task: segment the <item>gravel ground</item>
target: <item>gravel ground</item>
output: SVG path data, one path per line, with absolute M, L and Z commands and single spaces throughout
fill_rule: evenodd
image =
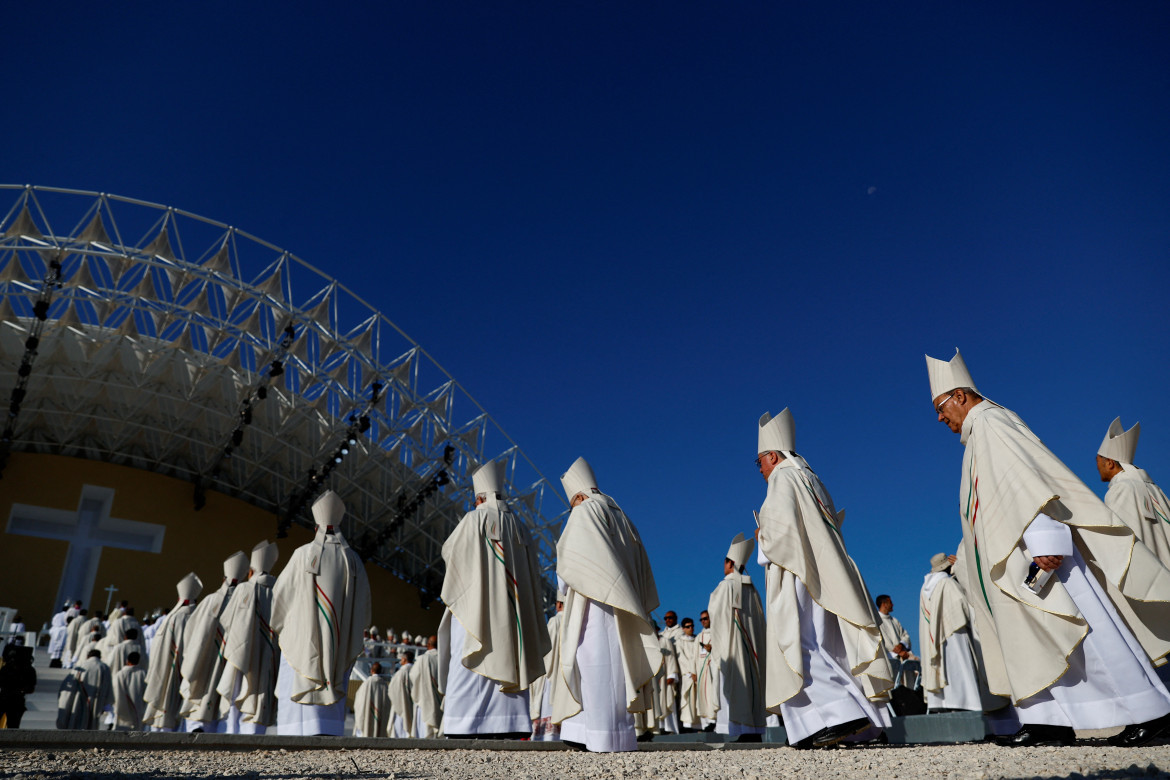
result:
M 1009 749 L 988 745 L 896 746 L 800 752 L 786 747 L 744 750 L 674 751 L 610 754 L 567 752 L 444 750 L 191 751 L 187 750 L 137 751 L 92 748 L 84 750 L 0 750 L 0 777 L 33 780 L 64 778 L 244 778 L 248 780 L 278 780 L 340 778 L 500 778 L 508 780 L 555 780 L 559 778 L 663 778 L 701 780 L 716 778 L 898 778 L 1081 778 L 1170 777 L 1170 745 L 1125 749 L 1090 743 L 1071 747 Z

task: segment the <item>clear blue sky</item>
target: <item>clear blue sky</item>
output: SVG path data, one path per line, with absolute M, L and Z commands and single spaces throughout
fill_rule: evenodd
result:
M 1165 322 L 1170 236 L 1170 5 L 1163 3 L 480 3 L 92 4 L 37 2 L 10 7 L 5 18 L 2 180 L 101 191 L 167 204 L 237 226 L 300 256 L 363 294 L 447 367 L 554 481 L 577 455 L 585 455 L 646 538 L 665 607 L 695 616 L 720 577 L 725 547 L 737 531 L 749 531 L 766 487 L 753 466 L 758 415 L 793 408 L 799 447 L 848 515 L 843 534 L 873 593 L 890 592 L 907 627 L 916 625 L 917 592 L 932 553 L 956 548 L 960 444 L 932 415 L 923 352 L 947 359 L 960 346 L 981 391 L 1015 411 L 1099 493 L 1092 457 L 1112 417 L 1144 425 L 1137 463 L 1170 483 L 1170 409 L 1164 401 L 1170 338 Z

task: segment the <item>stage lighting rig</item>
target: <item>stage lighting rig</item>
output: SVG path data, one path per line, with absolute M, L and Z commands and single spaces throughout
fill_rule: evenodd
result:
M 206 503 L 206 489 L 218 479 L 223 461 L 230 458 L 233 450 L 242 445 L 245 429 L 253 423 L 255 406 L 266 399 L 271 382 L 282 374 L 292 345 L 297 335 L 294 325 L 290 322 L 282 329 L 280 340 L 265 360 L 258 362 L 257 366 L 268 365 L 268 371 L 259 371 L 257 382 L 246 390 L 237 408 L 237 422 L 227 437 L 226 443 L 219 448 L 215 457 L 207 468 L 196 477 L 193 500 L 195 511 L 201 510 Z
M 48 268 L 42 281 L 37 300 L 33 304 L 34 319 L 31 324 L 28 337 L 25 342 L 25 349 L 17 373 L 17 382 L 11 393 L 8 417 L 0 439 L 0 477 L 2 477 L 8 461 L 21 407 L 27 393 L 27 387 L 40 342 L 40 338 L 46 324 L 54 292 L 62 286 L 61 275 L 62 271 L 61 252 L 58 252 L 48 263 Z M 14 252 L 9 262 L 14 263 L 20 261 Z

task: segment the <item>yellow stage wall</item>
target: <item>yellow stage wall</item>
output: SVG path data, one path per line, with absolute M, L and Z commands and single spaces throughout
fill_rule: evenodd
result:
M 285 539 L 275 540 L 276 517 L 243 501 L 209 490 L 205 507 L 197 513 L 192 506 L 193 484 L 126 466 L 47 454 L 13 453 L 0 481 L 0 528 L 5 528 L 14 503 L 76 512 L 83 486 L 87 484 L 115 490 L 110 517 L 166 525 L 164 540 L 160 553 L 103 548 L 90 607 L 105 608 L 107 594 L 103 589 L 112 584 L 117 587 L 113 604 L 126 598 L 140 617 L 158 607 L 171 607 L 176 601 L 175 583 L 192 570 L 204 582 L 204 594 L 215 591 L 223 581 L 223 561 L 239 549 L 247 555 L 262 538 L 279 543 L 280 556 L 273 573 L 278 574 L 295 549 L 313 538 L 309 530 L 296 526 Z M 18 609 L 30 630 L 38 630 L 60 606 L 54 604 L 69 542 L 0 532 L 0 605 Z M 366 563 L 371 588 L 374 624 L 382 628 L 408 629 L 415 634 L 434 634 L 442 614 L 442 606 L 436 603 L 424 611 L 419 605 L 418 590 L 380 567 Z

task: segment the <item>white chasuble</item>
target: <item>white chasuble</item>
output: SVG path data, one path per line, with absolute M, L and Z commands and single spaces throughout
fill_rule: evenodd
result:
M 420 738 L 433 738 L 442 734 L 443 698 L 438 677 L 438 649 L 431 649 L 417 657 L 409 674 L 410 692 L 414 704 L 413 729 L 413 736 Z
M 612 499 L 598 491 L 573 508 L 558 543 L 557 574 L 566 586 L 561 635 L 561 672 L 569 696 L 553 698 L 553 723 L 560 723 L 585 709 L 587 725 L 579 720 L 561 738 L 572 741 L 582 741 L 591 751 L 635 750 L 633 719 L 624 715 L 651 709 L 648 684 L 661 667 L 664 658 L 648 614 L 660 604 L 646 551 L 632 523 Z M 620 688 L 621 711 L 611 708 L 615 680 Z M 599 710 L 590 714 L 586 699 L 595 702 Z M 572 740 L 569 731 L 589 737 L 585 740 Z
M 1104 502 L 1114 513 L 1118 515 L 1143 543 L 1150 548 L 1164 565 L 1170 568 L 1170 500 L 1145 471 L 1129 464 L 1121 464 L 1123 471 L 1113 476 L 1109 482 Z
M 444 543 L 441 553 L 447 568 L 440 597 L 466 631 L 467 639 L 459 656 L 440 652 L 440 669 L 445 675 L 448 659 L 477 674 L 495 681 L 504 692 L 513 693 L 527 689 L 531 682 L 544 674 L 543 656 L 548 650 L 548 638 L 542 611 L 541 575 L 536 546 L 527 529 L 507 506 L 492 494 L 485 502 L 466 514 Z
M 225 627 L 223 654 L 226 665 L 217 687 L 220 697 L 220 716 L 230 725 L 226 733 L 262 733 L 276 722 L 276 687 L 280 653 L 276 635 L 271 627 L 271 618 L 274 577 L 268 574 L 259 574 L 238 585 L 223 620 Z
M 396 738 L 408 738 L 412 736 L 413 726 L 414 705 L 411 698 L 409 677 L 413 664 L 404 664 L 398 668 L 390 680 L 388 688 L 388 697 L 390 710 L 389 721 L 387 727 L 388 736 Z
M 961 429 L 965 448 L 959 498 L 966 580 L 963 589 L 984 619 L 976 623 L 983 653 L 997 657 L 985 664 L 992 693 L 1009 696 L 1018 704 L 1043 692 L 1067 675 L 1075 653 L 1093 628 L 1089 614 L 1077 602 L 1069 588 L 1088 593 L 1091 586 L 1075 584 L 1077 565 L 1068 560 L 1037 594 L 1023 584 L 1033 557 L 1022 538 L 1041 513 L 1069 529 L 1070 546 L 1092 565 L 1091 574 L 1115 612 L 1152 662 L 1170 653 L 1170 572 L 1115 514 L 1041 442 L 1016 414 L 984 400 L 969 411 Z
M 279 734 L 341 734 L 343 730 L 345 701 L 350 667 L 363 650 L 362 629 L 369 624 L 371 611 L 369 583 L 362 562 L 339 534 L 319 525 L 314 540 L 295 551 L 274 585 L 271 628 L 278 635 L 281 655 L 277 684 L 278 711 L 277 726 Z M 332 710 L 339 705 L 341 714 L 340 727 Z M 307 711 L 315 708 L 323 708 L 319 715 Z M 327 727 L 331 731 L 312 731 Z
M 699 646 L 695 637 L 683 634 L 676 639 L 675 648 L 677 654 L 680 674 L 679 715 L 681 725 L 686 728 L 696 729 L 700 728 L 697 697 L 698 659 Z
M 767 494 L 758 516 L 760 524 L 758 558 L 766 568 L 767 599 L 766 706 L 771 712 L 809 686 L 808 642 L 804 634 L 818 625 L 802 606 L 803 597 L 838 623 L 837 629 L 826 635 L 839 636 L 843 655 L 838 659 L 863 698 L 884 703 L 893 684 L 893 673 L 880 633 L 877 613 L 857 566 L 846 552 L 844 542 L 836 523 L 836 511 L 822 483 L 801 458 L 785 458 L 769 474 Z
M 304 705 L 330 705 L 345 698 L 349 670 L 362 649 L 362 629 L 370 620 L 370 589 L 364 566 L 339 533 L 330 533 L 319 527 L 314 541 L 297 549 L 277 580 L 273 594 L 271 629 L 278 635 L 282 656 L 296 673 L 290 693 L 293 702 Z
M 181 669 L 182 681 L 180 688 L 184 701 L 180 713 L 190 721 L 201 723 L 206 732 L 213 732 L 215 723 L 221 719 L 219 711 L 220 697 L 216 689 L 224 668 L 223 653 L 224 629 L 221 616 L 229 604 L 235 586 L 225 581 L 218 590 L 201 600 L 188 621 L 184 630 L 183 642 L 184 650 Z
M 139 731 L 143 729 L 145 710 L 144 696 L 146 688 L 146 671 L 139 666 L 126 666 L 113 676 L 113 689 L 115 730 Z
M 717 659 L 713 652 L 713 639 L 710 629 L 704 629 L 695 640 L 698 647 L 697 654 L 696 707 L 700 722 L 703 727 L 715 722 L 720 705 L 720 695 L 721 683 Z M 712 651 L 706 650 L 709 645 Z
M 710 597 L 708 609 L 711 618 L 712 650 L 721 671 L 720 704 L 716 720 L 716 732 L 733 736 L 763 733 L 767 714 L 764 707 L 765 633 L 764 610 L 750 577 L 733 571 L 722 580 Z
M 68 637 L 68 629 L 66 613 L 65 610 L 54 614 L 51 622 L 50 633 L 50 641 L 48 647 L 48 653 L 51 660 L 60 660 L 64 652 L 66 641 Z
M 946 572 L 934 572 L 926 575 L 920 595 L 920 619 L 919 632 L 923 687 L 929 709 L 982 710 L 982 700 L 978 680 L 975 653 L 970 637 L 970 623 L 966 602 L 960 588 Z
M 360 686 L 354 696 L 354 737 L 388 737 L 387 728 L 390 714 L 389 693 L 389 681 L 381 675 L 371 675 Z
M 113 692 L 112 681 L 108 666 L 96 657 L 83 659 L 64 678 L 59 690 L 57 724 L 57 729 L 94 730 L 101 728 L 100 718 L 103 712 L 113 704 Z
M 163 620 L 152 641 L 145 699 L 147 706 L 147 722 L 154 730 L 173 731 L 181 724 L 180 708 L 182 703 L 180 688 L 184 630 L 194 606 L 189 603 L 181 603 L 172 609 Z

